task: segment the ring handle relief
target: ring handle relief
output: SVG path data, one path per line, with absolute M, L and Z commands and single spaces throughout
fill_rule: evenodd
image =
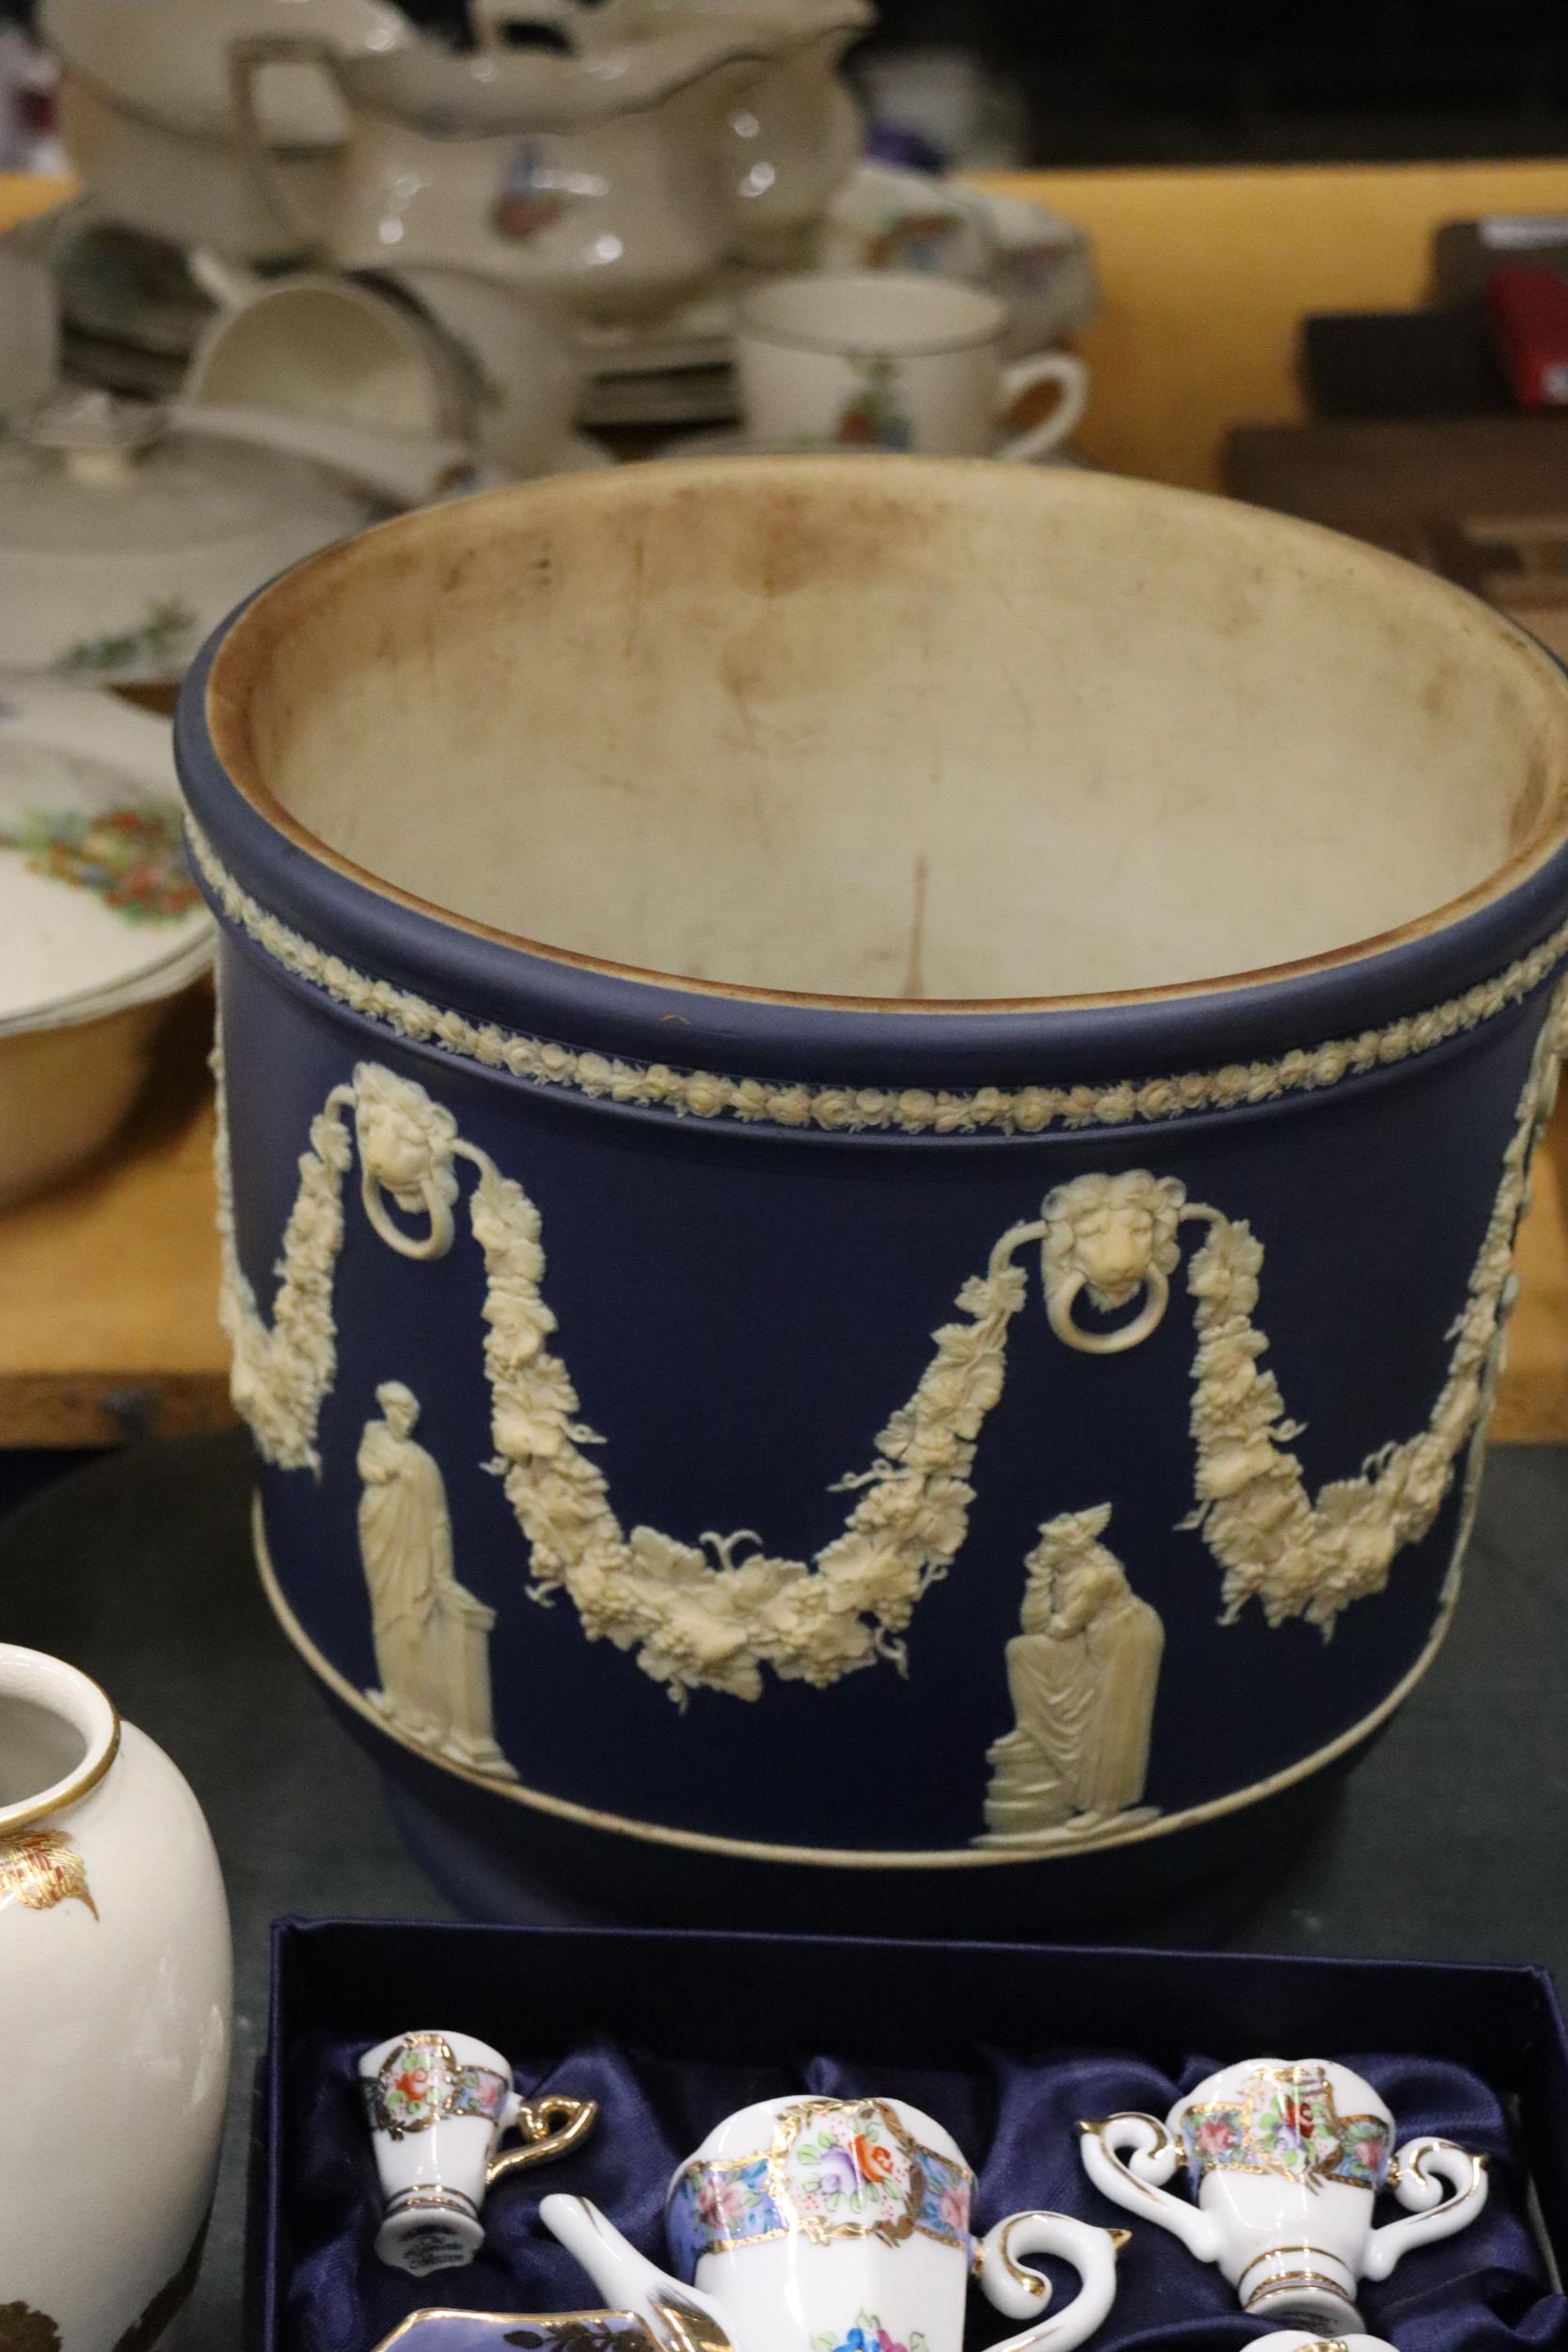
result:
M 1213 2221 L 1198 2208 L 1164 2187 L 1184 2159 L 1180 2144 L 1158 2117 L 1129 2110 L 1101 2121 L 1079 2122 L 1081 2160 L 1091 2181 L 1104 2195 L 1134 2216 L 1152 2221 L 1177 2236 L 1196 2258 L 1209 2264 L 1217 2260 L 1221 2250 L 1220 2234 Z
M 1486 2158 L 1440 2137 L 1423 2136 L 1405 2143 L 1397 2153 L 1390 2178 L 1391 2191 L 1409 2217 L 1380 2225 L 1371 2233 L 1363 2266 L 1364 2277 L 1374 2281 L 1385 2280 L 1408 2250 L 1456 2233 L 1479 2217 L 1488 2198 L 1489 2179 Z
M 521 2131 L 524 2144 L 500 2153 L 490 2161 L 485 2178 L 487 2186 L 536 2164 L 562 2157 L 578 2146 L 592 2131 L 599 2114 L 596 2101 L 548 2093 L 534 2101 L 515 2097 L 503 2129 Z
M 993 2352 L 1072 2351 L 1101 2326 L 1116 2300 L 1116 2257 L 1130 2233 L 1120 2230 L 1105 2230 L 1058 2213 L 1032 2210 L 1017 2213 L 997 2223 L 977 2244 L 975 2268 L 985 2296 L 1006 2316 L 1037 2323 L 993 2347 Z M 1029 2254 L 1053 2254 L 1077 2269 L 1081 2282 L 1077 2296 L 1051 2317 L 1041 2318 L 1053 2294 L 1049 2280 L 1025 2263 Z

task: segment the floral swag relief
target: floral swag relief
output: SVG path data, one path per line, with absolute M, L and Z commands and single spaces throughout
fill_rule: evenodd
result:
M 1141 1170 L 1081 1177 L 1050 1194 L 1040 1217 L 1007 1229 L 962 1289 L 913 1392 L 879 1431 L 872 1462 L 834 1488 L 854 1496 L 842 1533 L 807 1563 L 740 1549 L 756 1536 L 705 1533 L 696 1545 L 645 1526 L 622 1529 L 567 1368 L 552 1345 L 558 1325 L 541 1292 L 546 1264 L 539 1210 L 417 1083 L 362 1062 L 313 1120 L 285 1233 L 270 1326 L 237 1260 L 221 1078 L 217 1160 L 225 1327 L 233 1350 L 233 1397 L 269 1462 L 318 1471 L 317 1418 L 337 1374 L 332 1284 L 343 1236 L 343 1185 L 357 1151 L 363 1209 L 381 1240 L 405 1258 L 438 1261 L 453 1245 L 461 1162 L 476 1172 L 467 1212 L 486 1269 L 484 1362 L 492 1400 L 492 1462 L 531 1550 L 532 1597 L 546 1601 L 564 1588 L 590 1639 L 610 1639 L 681 1701 L 697 1687 L 756 1699 L 764 1669 L 823 1688 L 883 1657 L 903 1665 L 905 1635 L 922 1594 L 949 1571 L 966 1538 L 976 1440 L 1004 1387 L 1007 1328 L 1027 1299 L 1020 1251 L 1038 1244 L 1048 1317 L 1064 1343 L 1105 1354 L 1139 1344 L 1164 1314 L 1185 1225 L 1208 1229 L 1186 1271 L 1197 1341 L 1191 1369 L 1196 1509 L 1188 1520 L 1223 1570 L 1226 1621 L 1256 1597 L 1271 1624 L 1303 1616 L 1327 1634 L 1348 1603 L 1384 1588 L 1395 1555 L 1432 1528 L 1461 1451 L 1479 1433 L 1499 1362 L 1513 1231 L 1526 1200 L 1529 1152 L 1548 1114 L 1568 1027 L 1564 987 L 1543 1031 L 1452 1343 L 1448 1374 L 1423 1431 L 1370 1457 L 1359 1475 L 1309 1495 L 1276 1378 L 1259 1364 L 1269 1340 L 1255 1323 L 1264 1250 L 1245 1222 L 1187 1199 L 1181 1183 Z M 1074 1317 L 1082 1295 L 1106 1316 L 1141 1302 L 1127 1323 L 1086 1331 Z

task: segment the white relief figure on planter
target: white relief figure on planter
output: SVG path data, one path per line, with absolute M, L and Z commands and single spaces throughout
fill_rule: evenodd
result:
M 311 1121 L 269 1321 L 239 1263 L 220 1063 L 216 1154 L 225 1326 L 235 1350 L 233 1395 L 265 1458 L 279 1468 L 318 1470 L 318 1415 L 336 1376 L 335 1269 L 343 1240 L 345 1182 L 357 1148 L 363 1209 L 380 1240 L 410 1261 L 439 1262 L 454 1248 L 462 1210 L 486 1269 L 482 1352 L 491 1397 L 492 1464 L 527 1545 L 531 1595 L 567 1594 L 588 1639 L 609 1639 L 681 1704 L 698 1687 L 756 1701 L 768 1670 L 821 1689 L 881 1661 L 899 1663 L 920 1598 L 957 1564 L 966 1542 L 978 1439 L 1006 1386 L 1009 1328 L 1031 1295 L 1022 1253 L 1037 1245 L 1046 1312 L 1064 1344 L 1103 1356 L 1139 1345 L 1167 1313 L 1184 1227 L 1209 1229 L 1184 1267 L 1196 1342 L 1189 1373 L 1196 1510 L 1185 1520 L 1223 1571 L 1222 1621 L 1230 1623 L 1255 1599 L 1271 1626 L 1300 1616 L 1327 1635 L 1347 1605 L 1384 1590 L 1396 1554 L 1430 1534 L 1465 1450 L 1480 1431 L 1509 1303 L 1513 1240 L 1526 1194 L 1528 1159 L 1568 1030 L 1568 983 L 1560 983 L 1553 1014 L 1544 1025 L 1451 1337 L 1447 1376 L 1417 1435 L 1379 1446 L 1353 1475 L 1309 1492 L 1288 1411 L 1257 1323 L 1265 1248 L 1245 1221 L 1188 1197 L 1180 1180 L 1138 1169 L 1083 1176 L 1049 1194 L 1037 1217 L 1007 1227 L 958 1294 L 913 1388 L 877 1430 L 869 1464 L 836 1482 L 849 1501 L 841 1531 L 809 1561 L 735 1550 L 739 1534 L 681 1535 L 621 1520 L 546 1299 L 543 1216 L 523 1186 L 458 1133 L 453 1116 L 417 1084 L 376 1063 L 361 1062 Z M 1129 1317 L 1102 1331 L 1078 1320 L 1079 1300 Z M 459 1188 L 457 1162 L 476 1171 L 471 1192 Z
M 442 1473 L 433 1455 L 413 1438 L 420 1404 L 406 1385 L 391 1380 L 375 1390 L 382 1416 L 366 1423 L 356 1464 L 362 1486 L 358 1513 L 360 1552 L 372 1605 L 373 1639 L 381 1687 L 365 1693 L 380 1714 L 408 1739 L 474 1771 L 507 1780 L 517 1777 L 495 1740 L 488 1652 L 496 1613 L 457 1582 L 453 1569 L 451 1526 Z
M 1029 1580 L 1021 1612 L 1021 1631 L 1007 1643 L 1006 1664 L 1016 1725 L 988 1750 L 991 1776 L 985 1807 L 987 1829 L 974 1842 L 984 1847 L 1036 1848 L 1153 1820 L 1159 1808 L 1140 1805 L 1148 1772 L 1152 1718 L 1164 1641 L 1164 1622 L 1154 1609 L 1132 1593 L 1120 1561 L 1099 1539 L 1112 1518 L 1107 1505 L 1047 1521 L 1026 1563 Z

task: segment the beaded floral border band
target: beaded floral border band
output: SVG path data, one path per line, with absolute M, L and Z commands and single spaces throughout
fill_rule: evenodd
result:
M 1189 2173 L 1196 2188 L 1210 2169 L 1270 2175 L 1298 2182 L 1311 2192 L 1334 2183 L 1380 2191 L 1388 2177 L 1393 2136 L 1387 2119 L 1373 2113 L 1338 2115 L 1330 2080 L 1319 2069 L 1260 2069 L 1229 2097 L 1187 2106 L 1180 2120 L 1180 2131 Z
M 779 2117 L 772 2147 L 741 2157 L 690 2160 L 673 2185 L 667 2214 L 669 2239 L 683 2277 L 689 2282 L 702 2257 L 796 2233 L 821 2244 L 836 2238 L 872 2236 L 895 2245 L 914 2233 L 968 2252 L 974 2179 L 967 2166 L 915 2140 L 884 2101 L 802 2101 Z
M 1480 1025 L 1534 991 L 1568 951 L 1568 921 L 1490 979 L 1428 1010 L 1356 1035 L 1291 1051 L 1277 1059 L 1162 1077 L 1091 1085 L 958 1090 L 865 1089 L 742 1078 L 605 1056 L 475 1021 L 345 963 L 265 911 L 226 869 L 194 818 L 186 818 L 193 856 L 224 912 L 273 961 L 353 1010 L 413 1042 L 432 1046 L 542 1086 L 566 1088 L 592 1098 L 707 1120 L 730 1119 L 746 1125 L 847 1132 L 1037 1135 L 1053 1128 L 1085 1129 L 1158 1122 L 1320 1090 L 1342 1080 L 1421 1055 Z

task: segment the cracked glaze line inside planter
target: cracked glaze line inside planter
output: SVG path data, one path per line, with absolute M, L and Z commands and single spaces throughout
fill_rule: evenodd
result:
M 1560 673 L 1526 638 L 1466 596 L 1391 558 L 1256 510 L 1109 478 L 928 461 L 786 458 L 642 469 L 524 488 L 425 513 L 312 559 L 261 596 L 217 652 L 207 694 L 214 747 L 246 800 L 309 850 L 395 897 L 555 954 L 750 993 L 971 1003 L 1148 992 L 1343 960 L 1434 929 L 1500 896 L 1560 848 L 1568 826 L 1568 705 Z

